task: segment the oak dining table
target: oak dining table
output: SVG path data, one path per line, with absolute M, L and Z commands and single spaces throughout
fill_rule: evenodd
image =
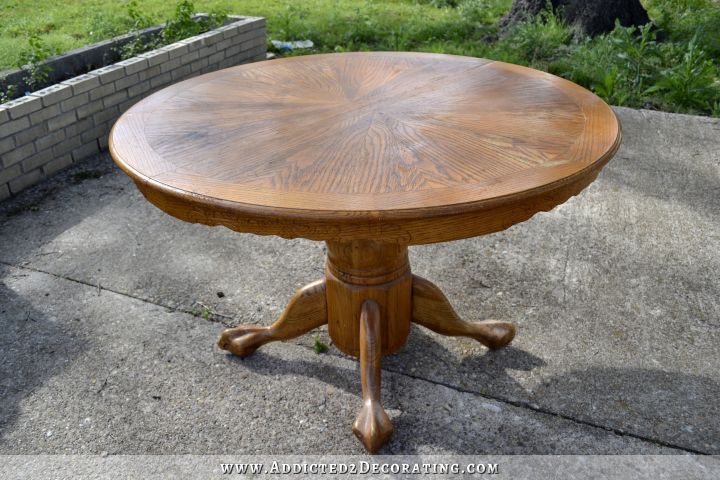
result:
M 292 339 L 326 324 L 334 348 L 360 359 L 362 401 L 352 429 L 368 451 L 376 452 L 392 436 L 393 424 L 381 404 L 381 359 L 405 346 L 412 322 L 444 335 L 471 337 L 491 349 L 503 347 L 513 339 L 517 330 L 510 321 L 488 320 L 470 322 L 460 319 L 441 290 L 429 280 L 411 274 L 408 246 L 456 240 L 498 232 L 559 205 L 588 186 L 618 149 L 622 130 L 614 112 L 598 97 L 574 83 L 537 70 L 491 60 L 439 54 L 394 52 L 362 52 L 299 56 L 242 65 L 195 77 L 154 93 L 127 110 L 114 125 L 108 142 L 112 158 L 132 179 L 147 200 L 165 212 L 187 222 L 224 226 L 235 231 L 327 242 L 324 277 L 296 291 L 280 318 L 271 325 L 242 324 L 222 331 L 218 346 L 243 358 L 268 342 Z M 253 259 L 227 259 L 238 263 Z

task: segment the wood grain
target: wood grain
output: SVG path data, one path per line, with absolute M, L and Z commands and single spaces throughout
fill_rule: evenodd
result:
M 269 327 L 265 327 L 255 324 L 244 324 L 224 330 L 218 342 L 219 347 L 241 357 L 245 357 L 253 353 L 261 346 L 270 342 L 288 340 L 302 335 L 327 323 L 326 294 L 325 279 L 309 284 L 297 291 L 291 299 L 280 318 Z
M 412 283 L 407 247 L 402 245 L 361 240 L 342 243 L 336 242 L 328 242 L 328 252 L 326 266 L 326 276 L 328 331 L 334 345 L 343 352 L 357 357 L 361 355 L 361 341 L 358 336 L 362 306 L 371 299 L 378 307 L 383 320 L 377 331 L 382 355 L 388 355 L 396 351 L 405 344 L 410 330 Z
M 163 210 L 186 221 L 226 226 L 238 231 L 336 241 L 360 238 L 415 244 L 469 237 L 503 229 L 540 211 L 549 209 L 585 187 L 617 150 L 621 136 L 620 126 L 612 110 L 595 95 L 566 80 L 527 68 L 475 58 L 416 53 L 374 52 L 303 56 L 239 66 L 178 83 L 139 102 L 120 118 L 110 134 L 110 152 L 117 163 L 133 178 L 148 199 Z
M 245 357 L 267 342 L 292 338 L 326 323 L 335 347 L 360 359 L 364 403 L 352 429 L 371 453 L 391 437 L 393 427 L 380 403 L 380 359 L 402 347 L 408 336 L 411 320 L 444 335 L 469 336 L 494 349 L 508 344 L 516 333 L 513 324 L 497 321 L 463 322 L 437 286 L 411 274 L 407 245 L 448 241 L 500 231 L 563 202 L 590 184 L 619 148 L 622 130 L 612 110 L 595 95 L 566 80 L 527 68 L 475 58 L 416 53 L 373 52 L 304 56 L 245 65 L 197 77 L 167 88 L 136 104 L 116 122 L 109 137 L 110 153 L 119 166 L 130 175 L 147 200 L 173 216 L 191 222 L 225 226 L 237 231 L 326 241 L 328 249 L 325 278 L 296 292 L 282 316 L 272 326 L 243 325 L 223 331 L 219 347 Z
M 374 300 L 367 300 L 361 305 L 359 335 L 361 347 L 360 352 L 360 367 L 363 405 L 352 427 L 355 434 L 369 452 L 374 453 L 385 443 L 389 440 L 393 432 L 393 426 L 387 414 L 381 404 L 381 374 L 382 342 L 380 332 L 382 321 L 380 308 Z
M 464 321 L 458 316 L 441 290 L 431 282 L 423 278 L 413 275 L 412 308 L 412 321 L 444 336 L 463 336 L 473 338 L 492 350 L 508 345 L 513 339 L 516 332 L 515 326 L 510 322 L 494 320 L 486 320 L 472 323 Z

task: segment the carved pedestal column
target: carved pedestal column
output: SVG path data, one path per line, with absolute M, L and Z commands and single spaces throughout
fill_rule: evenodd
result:
M 345 243 L 328 242 L 328 253 L 326 267 L 327 312 L 329 333 L 336 347 L 349 355 L 360 357 L 360 317 L 363 303 L 367 300 L 374 300 L 380 309 L 379 336 L 382 356 L 393 353 L 404 345 L 409 333 L 412 308 L 412 279 L 406 246 L 368 241 L 354 241 Z

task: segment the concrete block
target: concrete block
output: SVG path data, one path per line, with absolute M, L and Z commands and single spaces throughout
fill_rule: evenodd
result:
M 196 61 L 191 64 L 191 71 L 194 73 L 201 71 L 204 68 L 208 66 L 208 59 L 205 57 Z
M 180 43 L 185 43 L 188 47 L 188 53 L 193 52 L 191 51 L 196 51 L 202 47 L 205 43 L 204 38 L 199 38 L 196 36 L 187 39 L 181 40 Z
M 244 49 L 241 44 L 236 44 L 226 49 L 225 52 L 227 57 L 233 57 L 248 49 Z
M 238 28 L 235 24 L 231 24 L 220 28 L 221 32 L 222 30 L 223 40 L 224 40 L 232 38 L 238 35 Z
M 31 127 L 23 130 L 15 134 L 15 144 L 19 146 L 24 145 L 33 141 L 38 137 L 45 135 L 48 131 L 47 122 L 42 122 L 32 125 Z
M 10 119 L 17 119 L 42 108 L 42 103 L 40 98 L 33 96 L 24 96 L 5 103 L 4 106 L 9 115 Z
M 9 187 L 7 184 L 4 184 L 0 185 L 0 201 L 4 200 L 10 197 L 10 192 Z
M 234 43 L 241 44 L 258 38 L 262 38 L 263 42 L 265 42 L 265 36 L 261 34 L 261 32 L 257 30 L 251 30 L 239 35 L 234 39 Z
M 8 110 L 4 105 L 0 105 L 0 125 L 10 120 Z
M 13 136 L 9 136 L 0 140 L 0 155 L 4 154 L 6 152 L 10 151 L 15 148 L 15 140 Z
M 66 154 L 62 156 L 54 159 L 42 167 L 43 172 L 47 177 L 73 164 L 72 155 L 70 154 Z
M 113 83 L 105 84 L 90 91 L 90 101 L 95 101 L 93 100 L 101 99 L 115 92 L 115 87 Z
M 40 152 L 38 152 L 28 157 L 21 162 L 22 169 L 25 173 L 31 171 L 48 163 L 54 159 L 51 149 L 47 149 Z
M 171 72 L 172 81 L 175 82 L 183 79 L 190 75 L 192 71 L 190 65 L 186 64 L 176 69 Z
M 125 90 L 139 81 L 139 77 L 137 73 L 133 74 L 127 75 L 120 79 L 115 82 L 115 87 L 116 91 Z
M 96 139 L 92 141 L 84 144 L 77 148 L 72 151 L 73 162 L 77 162 L 89 156 L 99 153 L 99 149 L 98 144 Z
M 221 41 L 217 43 L 217 47 L 215 47 L 219 50 L 224 50 L 230 47 L 235 43 L 233 38 L 229 38 Z
M 98 99 L 94 101 L 78 107 L 76 111 L 78 119 L 86 118 L 96 113 L 104 108 L 102 99 Z
M 106 109 L 121 102 L 126 99 L 127 99 L 128 95 L 127 90 L 120 90 L 111 95 L 107 96 L 108 97 L 103 98 L 103 105 Z
M 51 147 L 55 145 L 65 139 L 65 130 L 57 130 L 40 137 L 35 140 L 36 150 L 41 151 Z
M 242 50 L 250 50 L 257 47 L 266 45 L 265 38 L 261 37 L 255 37 L 250 39 L 246 40 L 241 43 Z
M 83 132 L 95 125 L 95 121 L 92 117 L 88 117 L 77 121 L 66 127 L 64 131 L 65 134 L 65 138 L 71 138 L 79 135 Z
M 89 101 L 89 93 L 85 92 L 73 96 L 61 102 L 60 103 L 60 107 L 63 112 L 68 112 L 88 103 Z
M 108 84 L 113 82 L 117 80 L 125 75 L 125 71 L 123 66 L 115 64 L 107 66 L 89 72 L 89 75 L 93 75 L 98 77 L 101 84 Z
M 106 134 L 101 136 L 98 139 L 98 145 L 101 150 L 107 150 L 108 148 L 109 136 L 110 135 Z
M 196 50 L 194 50 L 189 52 L 181 57 L 181 63 L 184 65 L 194 61 L 198 59 L 199 57 L 199 52 Z
M 178 42 L 165 46 L 159 49 L 168 52 L 168 58 L 171 59 L 178 58 L 187 53 L 188 53 L 189 49 L 187 44 L 182 42 Z
M 124 67 L 126 75 L 130 75 L 135 74 L 149 67 L 148 59 L 143 57 L 134 57 L 116 63 L 116 65 L 120 65 Z
M 220 62 L 215 64 L 216 69 L 219 69 L 217 70 L 228 68 L 235 65 L 234 61 L 233 63 L 233 59 L 232 57 L 230 58 L 226 58 L 224 59 Z
M 97 113 L 91 118 L 95 125 L 109 121 L 114 121 L 119 115 L 119 110 L 117 105 L 115 105 L 104 109 Z
M 109 133 L 110 127 L 106 122 L 101 124 L 97 125 L 92 128 L 81 133 L 81 139 L 82 143 L 87 143 L 93 140 L 98 140 L 96 139 L 104 134 Z
M 42 122 L 61 114 L 60 103 L 55 103 L 30 114 L 29 117 L 30 123 L 33 125 Z
M 16 164 L 8 168 L 0 169 L 0 184 L 6 183 L 15 178 L 19 177 L 22 173 L 21 164 Z
M 28 117 L 23 117 L 16 120 L 12 120 L 6 123 L 2 126 L 2 130 L 0 130 L 0 138 L 9 136 L 14 134 L 30 126 L 30 123 Z
M 140 80 L 149 80 L 158 75 L 161 73 L 161 69 L 160 65 L 158 65 L 149 68 L 138 73 L 139 79 Z
M 128 88 L 128 94 L 129 98 L 134 98 L 143 94 L 151 89 L 151 83 L 148 79 L 143 81 Z
M 69 125 L 77 120 L 76 111 L 70 111 L 57 116 L 52 118 L 48 120 L 48 126 L 49 130 L 57 130 L 65 127 Z
M 162 64 L 161 65 L 161 72 L 164 73 L 171 71 L 178 67 L 182 64 L 181 57 L 177 57 L 167 61 Z
M 213 44 L 222 39 L 222 36 L 219 36 L 219 38 L 215 39 L 211 32 L 206 32 L 195 36 L 194 38 L 198 39 L 203 46 L 209 46 Z
M 72 85 L 60 84 L 56 84 L 32 93 L 31 95 L 37 97 L 41 98 L 43 106 L 48 106 L 59 102 L 72 96 L 73 94 Z
M 61 84 L 71 86 L 74 96 L 92 90 L 100 85 L 100 79 L 97 75 L 89 74 L 84 74 L 61 82 Z
M 215 53 L 208 57 L 208 61 L 210 65 L 212 65 L 218 63 L 224 59 L 225 57 L 225 51 L 220 51 Z
M 20 162 L 30 156 L 36 152 L 36 148 L 34 143 L 29 143 L 17 147 L 13 150 L 7 153 L 2 156 L 2 165 L 4 169 L 12 165 Z
M 35 184 L 41 181 L 45 177 L 41 169 L 37 169 L 24 174 L 19 177 L 14 179 L 9 182 L 9 186 L 11 193 L 15 194 L 26 188 Z
M 168 52 L 158 49 L 143 53 L 137 56 L 146 59 L 148 62 L 148 66 L 151 67 L 158 65 L 166 61 L 169 57 Z
M 152 89 L 153 88 L 160 87 L 160 86 L 164 86 L 171 82 L 172 78 L 170 73 L 168 72 L 155 77 L 150 80 Z
M 79 135 L 72 137 L 68 137 L 64 140 L 53 147 L 53 153 L 54 157 L 59 157 L 65 154 L 70 152 L 74 149 L 78 148 L 82 143 Z
M 198 54 L 200 58 L 206 58 L 208 57 L 217 51 L 214 45 L 212 46 L 205 46 L 198 49 Z
M 139 101 L 139 99 L 135 98 L 131 98 L 123 102 L 118 105 L 118 116 L 121 115 Z M 108 127 L 108 132 L 110 128 L 111 127 Z

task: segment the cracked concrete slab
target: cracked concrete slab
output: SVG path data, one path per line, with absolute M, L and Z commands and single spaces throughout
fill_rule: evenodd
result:
M 365 453 L 349 428 L 360 406 L 360 383 L 356 360 L 316 354 L 312 349 L 292 344 L 271 344 L 244 361 L 212 346 L 217 334 L 216 325 L 193 316 L 125 296 L 42 273 L 2 265 L 3 323 L 0 338 L 3 354 L 0 412 L 0 454 L 221 454 L 361 454 Z M 647 442 L 514 406 L 402 374 L 385 373 L 383 402 L 395 425 L 395 435 L 381 453 L 425 454 L 536 453 L 658 454 L 678 452 Z
M 470 397 L 473 404 L 492 402 L 539 417 L 565 418 L 591 432 L 599 428 L 658 447 L 671 446 L 696 452 L 720 454 L 720 356 L 717 351 L 720 310 L 720 156 L 720 120 L 619 108 L 625 138 L 619 154 L 586 191 L 556 209 L 500 233 L 484 237 L 410 249 L 414 272 L 438 283 L 465 319 L 501 318 L 516 321 L 520 330 L 511 348 L 491 353 L 471 340 L 443 337 L 415 327 L 405 348 L 382 362 L 388 378 L 415 379 Z M 211 307 L 220 323 L 251 322 L 269 324 L 278 316 L 295 289 L 322 275 L 323 243 L 236 234 L 225 229 L 186 224 L 165 215 L 145 201 L 126 176 L 105 157 L 80 166 L 0 206 L 0 261 L 26 269 L 35 269 L 146 300 L 161 306 L 190 311 L 195 301 Z M 208 323 L 208 338 L 187 345 L 200 355 L 209 352 L 222 325 Z M 494 444 L 495 453 L 537 452 L 534 445 Z M 80 169 L 104 172 L 101 178 L 75 183 L 72 176 Z M 404 389 L 389 395 L 392 384 L 385 380 L 384 393 L 388 406 L 404 397 Z M 298 347 L 274 345 L 261 355 L 281 355 Z M 332 364 L 349 361 L 331 349 Z M 307 347 L 314 341 L 311 334 L 294 343 Z M 34 306 L 45 307 L 46 299 L 39 298 Z M 514 442 L 519 430 L 502 441 Z M 558 453 L 567 446 L 557 443 Z

